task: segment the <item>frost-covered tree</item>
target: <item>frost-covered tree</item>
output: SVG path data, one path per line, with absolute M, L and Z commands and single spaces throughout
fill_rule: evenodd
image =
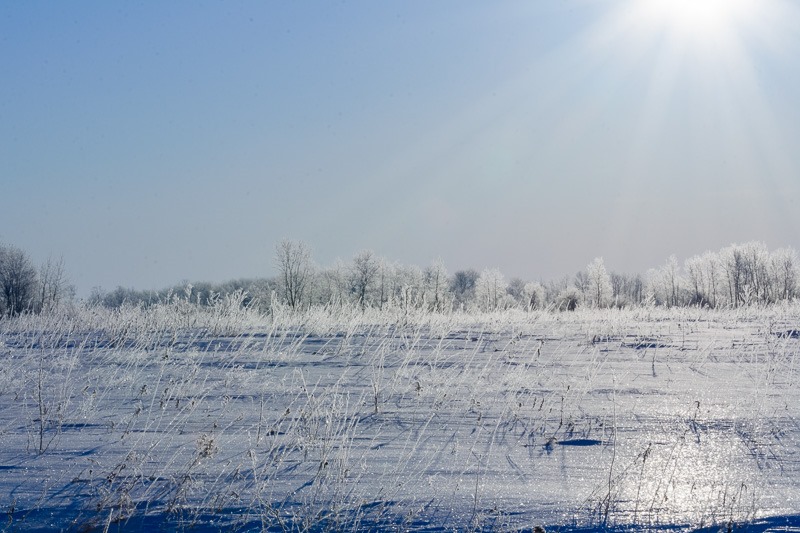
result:
M 15 316 L 32 309 L 35 302 L 37 283 L 37 270 L 24 251 L 16 247 L 0 245 L 0 308 L 6 316 Z
M 122 307 L 123 305 L 149 307 L 168 300 L 171 295 L 175 293 L 172 288 L 159 290 L 138 290 L 118 286 L 109 292 L 99 287 L 94 287 L 88 301 L 92 305 L 99 305 L 105 307 L 114 309 Z
M 393 293 L 396 304 L 407 314 L 410 310 L 421 306 L 424 300 L 424 274 L 420 268 L 414 265 L 408 266 L 399 265 L 395 267 L 396 274 L 394 280 L 394 286 Z
M 580 291 L 575 286 L 567 286 L 559 292 L 555 299 L 555 308 L 561 311 L 573 311 L 577 309 L 581 303 L 582 295 Z
M 54 259 L 51 257 L 39 268 L 39 278 L 36 307 L 40 312 L 48 312 L 58 308 L 64 302 L 72 299 L 74 293 L 74 289 L 69 283 L 67 279 L 63 258 Z
M 575 274 L 572 287 L 576 288 L 579 292 L 580 296 L 580 301 L 585 304 L 587 302 L 588 296 L 590 290 L 590 286 L 588 274 L 586 271 L 580 271 Z
M 572 284 L 572 277 L 566 275 L 558 279 L 550 280 L 544 285 L 545 289 L 545 300 L 547 304 L 555 309 L 559 309 L 559 297 L 564 291 L 570 287 L 574 287 Z
M 480 274 L 474 269 L 456 271 L 450 282 L 450 290 L 454 299 L 454 305 L 459 308 L 463 309 L 473 301 L 475 294 L 475 286 Z
M 648 270 L 647 279 L 647 292 L 653 300 L 655 304 L 670 307 L 681 305 L 683 301 L 683 281 L 681 276 L 679 262 L 673 254 L 661 268 Z
M 447 292 L 448 276 L 444 263 L 441 259 L 436 259 L 424 272 L 424 281 L 426 301 L 429 309 L 438 312 L 444 311 L 448 304 Z
M 586 293 L 587 297 L 587 303 L 594 308 L 602 308 L 606 307 L 611 303 L 612 293 L 611 277 L 607 272 L 602 258 L 598 257 L 593 260 L 587 267 L 587 289 Z
M 688 304 L 693 305 L 716 307 L 724 302 L 724 296 L 720 292 L 723 276 L 721 259 L 718 253 L 708 251 L 700 255 L 691 257 L 684 262 L 684 269 L 686 276 L 686 287 L 688 291 Z
M 537 282 L 527 282 L 524 287 L 524 291 L 526 306 L 527 310 L 538 310 L 546 308 L 547 305 L 546 300 L 546 292 L 543 285 Z
M 322 305 L 333 305 L 338 306 L 343 304 L 347 301 L 349 294 L 349 289 L 348 268 L 341 260 L 337 259 L 334 264 L 317 272 L 314 277 L 315 294 L 315 303 Z
M 304 303 L 312 278 L 311 254 L 310 249 L 303 241 L 284 240 L 276 245 L 274 261 L 279 273 L 281 295 L 290 308 L 299 309 Z
M 665 287 L 667 290 L 667 304 L 670 306 L 677 306 L 682 303 L 681 298 L 682 281 L 680 271 L 680 266 L 676 256 L 672 254 L 668 259 L 666 264 L 661 268 Z
M 376 292 L 377 306 L 381 310 L 392 301 L 392 288 L 395 275 L 395 266 L 385 258 L 381 257 L 378 261 L 377 288 Z
M 708 293 L 708 283 L 706 279 L 706 270 L 703 258 L 702 256 L 692 256 L 684 262 L 684 269 L 686 273 L 687 283 L 690 291 L 689 304 L 703 306 L 710 305 Z
M 733 244 L 717 252 L 709 252 L 688 258 L 684 264 L 685 279 L 681 275 L 673 256 L 663 267 L 649 274 L 649 288 L 654 295 L 657 303 L 669 306 L 687 304 L 713 307 L 724 306 L 735 307 L 752 304 L 767 304 L 794 297 L 797 277 L 796 255 L 792 249 L 783 249 L 770 253 L 765 244 L 755 241 L 742 244 Z
M 746 303 L 745 261 L 745 257 L 739 245 L 733 244 L 721 250 L 720 255 L 722 269 L 727 289 L 728 304 L 734 308 Z
M 796 251 L 790 248 L 781 248 L 773 252 L 770 257 L 770 275 L 774 287 L 773 290 L 775 301 L 788 300 L 796 297 L 798 285 L 798 257 Z
M 769 252 L 767 246 L 763 243 L 754 241 L 743 244 L 741 247 L 744 258 L 744 274 L 745 284 L 749 302 L 768 303 L 770 300 L 770 285 L 768 277 L 769 259 Z
M 482 271 L 476 282 L 475 290 L 476 294 L 476 301 L 479 308 L 485 311 L 493 311 L 499 309 L 507 292 L 507 284 L 505 278 L 499 269 L 493 268 Z
M 380 261 L 371 250 L 363 250 L 354 257 L 351 267 L 351 290 L 357 304 L 361 306 L 362 310 L 371 304 L 370 297 L 377 280 L 377 275 L 380 269 Z
M 644 283 L 641 276 L 637 274 L 623 274 L 612 272 L 610 276 L 612 288 L 612 298 L 615 306 L 620 307 L 626 307 L 632 305 L 638 305 L 642 304 L 644 297 Z
M 525 281 L 520 278 L 513 278 L 508 282 L 507 293 L 513 301 L 515 307 L 519 307 L 525 309 L 529 308 L 525 291 Z
M 722 277 L 720 258 L 718 254 L 714 252 L 708 251 L 701 256 L 703 265 L 705 272 L 704 277 L 706 284 L 706 291 L 708 302 L 711 307 L 717 307 L 719 302 L 719 294 Z

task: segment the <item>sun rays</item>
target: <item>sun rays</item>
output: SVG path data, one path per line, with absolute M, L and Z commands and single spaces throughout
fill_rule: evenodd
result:
M 615 79 L 617 88 L 626 95 L 625 112 L 632 116 L 627 155 L 622 165 L 618 204 L 612 210 L 608 242 L 628 242 L 635 234 L 636 222 L 644 213 L 638 207 L 646 204 L 658 182 L 673 194 L 664 201 L 686 200 L 669 209 L 664 208 L 663 216 L 682 208 L 684 217 L 702 218 L 698 209 L 704 202 L 730 201 L 737 206 L 746 203 L 752 219 L 774 230 L 789 223 L 773 207 L 782 203 L 777 195 L 791 185 L 793 162 L 785 155 L 793 153 L 785 143 L 790 125 L 781 115 L 769 91 L 762 65 L 776 61 L 798 19 L 796 8 L 780 0 L 637 0 L 617 3 L 583 35 L 582 47 L 589 63 L 604 67 L 599 80 Z
M 696 43 L 705 43 L 724 37 L 731 37 L 738 33 L 747 22 L 759 14 L 759 10 L 764 9 L 770 2 L 758 2 L 754 0 L 643 0 L 635 3 L 634 9 L 650 24 L 661 27 L 678 37 L 692 40 Z

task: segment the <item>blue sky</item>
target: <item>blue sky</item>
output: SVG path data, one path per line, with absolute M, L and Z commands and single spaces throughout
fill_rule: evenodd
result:
M 158 288 L 186 279 L 215 281 L 271 274 L 274 244 L 285 237 L 308 241 L 319 264 L 327 265 L 367 248 L 398 262 L 423 266 L 440 256 L 449 269 L 498 267 L 508 276 L 544 280 L 575 272 L 600 255 L 610 270 L 641 273 L 675 253 L 681 258 L 754 238 L 774 247 L 800 245 L 800 14 L 789 0 L 556 0 L 537 2 L 46 2 L 7 3 L 0 7 L 0 242 L 21 246 L 38 262 L 62 254 L 71 278 L 83 296 L 94 286 Z

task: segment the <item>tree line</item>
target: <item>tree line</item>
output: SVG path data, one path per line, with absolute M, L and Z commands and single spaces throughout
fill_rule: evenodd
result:
M 279 302 L 295 310 L 315 305 L 351 304 L 366 308 L 425 308 L 432 311 L 472 310 L 489 311 L 508 308 L 570 310 L 580 307 L 598 308 L 644 306 L 699 306 L 713 308 L 771 304 L 798 298 L 800 270 L 797 253 L 791 247 L 770 251 L 765 244 L 758 242 L 731 245 L 716 252 L 709 252 L 688 258 L 682 266 L 673 254 L 661 267 L 649 270 L 645 275 L 608 272 L 602 258 L 596 258 L 575 275 L 548 282 L 526 281 L 516 278 L 509 280 L 496 268 L 458 270 L 450 276 L 442 260 L 435 260 L 426 268 L 397 264 L 366 250 L 355 255 L 350 263 L 338 262 L 327 268 L 314 267 L 309 246 L 301 241 L 283 240 L 275 248 L 275 266 L 279 273 L 276 283 Z
M 212 305 L 227 295 L 241 292 L 243 305 L 258 306 L 265 312 L 280 306 L 299 311 L 315 306 L 357 306 L 362 309 L 399 310 L 425 309 L 434 312 L 471 311 L 491 311 L 514 308 L 528 310 L 545 309 L 568 311 L 581 307 L 598 308 L 647 306 L 729 308 L 753 305 L 767 305 L 796 299 L 800 294 L 800 264 L 797 253 L 791 247 L 771 251 L 761 242 L 734 244 L 715 252 L 708 252 L 688 258 L 682 265 L 673 254 L 664 264 L 641 275 L 608 271 L 602 258 L 596 258 L 576 274 L 549 281 L 527 281 L 517 278 L 507 279 L 499 269 L 463 269 L 450 274 L 440 258 L 423 268 L 395 263 L 368 250 L 360 251 L 348 262 L 337 260 L 332 266 L 315 266 L 310 247 L 302 241 L 284 240 L 275 245 L 273 260 L 277 275 L 270 278 L 240 279 L 218 284 L 202 282 L 192 284 L 185 282 L 157 291 L 141 291 L 120 287 L 108 292 L 96 287 L 88 300 L 89 304 L 115 308 L 125 304 L 145 306 L 180 298 L 202 306 Z M 0 316 L 14 316 L 21 313 L 49 311 L 73 300 L 74 290 L 68 282 L 63 261 L 50 259 L 37 268 L 20 248 L 0 244 Z
M 74 290 L 67 280 L 63 259 L 49 259 L 37 268 L 24 251 L 17 247 L 0 243 L 0 316 L 16 316 L 25 312 L 40 312 L 53 310 L 63 303 L 71 301 L 74 295 Z

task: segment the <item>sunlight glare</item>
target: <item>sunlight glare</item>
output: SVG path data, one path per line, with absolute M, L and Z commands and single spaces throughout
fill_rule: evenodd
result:
M 668 31 L 674 36 L 679 36 L 698 43 L 713 41 L 725 36 L 738 33 L 757 8 L 759 3 L 754 0 L 644 0 L 641 5 L 646 7 L 646 13 L 652 24 Z

